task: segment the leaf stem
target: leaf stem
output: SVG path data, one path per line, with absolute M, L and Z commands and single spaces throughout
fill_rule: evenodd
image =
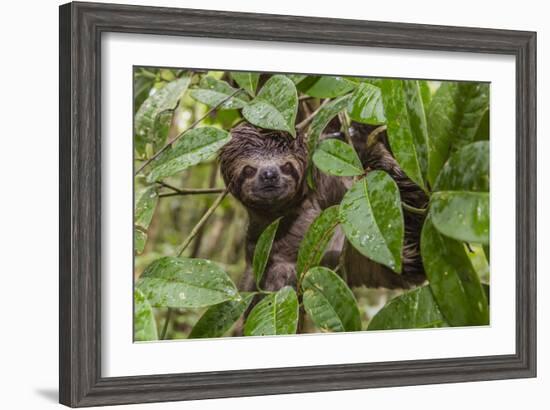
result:
M 367 137 L 366 143 L 367 149 L 371 147 L 377 140 L 378 135 L 387 130 L 387 126 L 385 125 L 381 125 L 373 130 Z
M 165 340 L 168 328 L 169 323 L 173 312 L 173 309 L 169 307 L 167 311 L 164 323 L 163 328 L 161 332 L 160 338 L 161 340 Z
M 421 215 L 425 215 L 427 211 L 427 209 L 421 208 L 417 208 L 407 204 L 408 203 L 402 202 L 402 205 L 403 209 L 409 212 Z
M 208 110 L 205 114 L 195 121 L 188 127 L 182 132 L 169 141 L 158 151 L 146 161 L 141 165 L 135 173 L 135 175 L 139 174 L 142 170 L 154 160 L 187 132 L 192 129 L 211 114 L 214 111 L 227 101 L 236 95 L 237 93 L 242 91 L 241 89 L 237 89 L 237 90 L 225 98 L 217 104 Z
M 177 253 L 178 258 L 189 245 L 193 239 L 197 234 L 201 228 L 219 205 L 228 193 L 229 192 L 228 188 L 225 188 L 206 212 L 194 227 L 188 237 L 184 241 Z

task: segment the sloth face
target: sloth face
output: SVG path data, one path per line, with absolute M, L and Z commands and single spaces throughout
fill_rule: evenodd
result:
M 220 162 L 222 174 L 233 195 L 238 199 L 248 208 L 260 210 L 273 210 L 280 209 L 302 196 L 304 182 L 302 177 L 305 173 L 307 157 L 305 148 L 301 142 L 284 133 L 260 130 L 248 124 L 244 124 L 232 130 L 232 140 L 222 148 L 220 155 Z
M 284 157 L 280 158 L 249 158 L 241 170 L 237 184 L 240 188 L 240 195 L 239 199 L 247 206 L 258 208 L 267 208 L 273 206 L 278 207 L 293 200 L 298 191 L 301 181 L 300 175 L 296 169 L 296 163 L 294 159 L 290 157 Z

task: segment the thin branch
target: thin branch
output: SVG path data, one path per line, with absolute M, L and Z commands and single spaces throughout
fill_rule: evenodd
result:
M 151 157 L 141 165 L 135 173 L 135 175 L 139 174 L 142 170 L 154 160 L 187 132 L 192 129 L 211 114 L 214 111 L 237 94 L 243 90 L 238 89 L 237 90 L 225 98 L 206 112 L 203 116 L 193 122 L 191 125 L 178 135 L 169 141 L 158 151 Z
M 197 234 L 201 228 L 219 205 L 228 193 L 230 191 L 226 187 L 220 195 L 219 195 L 211 206 L 194 227 L 189 236 L 185 239 L 177 254 L 179 257 L 189 245 L 193 239 Z
M 203 189 L 182 189 L 177 192 L 163 193 L 159 194 L 159 198 L 164 198 L 169 197 L 189 195 L 214 194 L 223 192 L 225 188 L 207 188 Z
M 350 133 L 350 125 L 348 117 L 346 113 L 342 112 L 338 114 L 339 119 L 342 125 L 343 130 L 346 140 L 347 141 L 349 145 L 353 147 L 353 142 Z
M 308 116 L 295 127 L 297 130 L 301 130 L 307 126 L 313 119 L 316 115 L 330 100 L 326 99 L 315 111 Z
M 402 205 L 403 209 L 409 212 L 421 215 L 425 215 L 427 211 L 427 209 L 417 208 L 407 204 L 408 203 L 402 202 Z
M 221 193 L 226 189 L 224 188 L 177 188 L 173 186 L 162 181 L 157 181 L 157 185 L 158 184 L 174 191 L 175 192 L 165 193 L 158 194 L 160 198 L 164 197 L 168 197 L 184 195 L 210 194 Z

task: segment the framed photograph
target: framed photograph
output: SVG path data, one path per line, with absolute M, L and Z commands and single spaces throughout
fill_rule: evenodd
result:
M 536 377 L 536 33 L 517 31 L 71 2 L 60 7 L 60 403 L 73 407 Z

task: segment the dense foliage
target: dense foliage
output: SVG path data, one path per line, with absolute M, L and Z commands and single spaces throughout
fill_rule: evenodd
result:
M 194 338 L 228 335 L 257 294 L 262 296 L 243 324 L 244 335 L 273 335 L 297 333 L 302 310 L 315 330 L 334 332 L 368 330 L 484 325 L 489 323 L 488 282 L 489 239 L 489 85 L 481 83 L 335 77 L 325 76 L 214 72 L 137 68 L 134 74 L 134 131 L 136 195 L 134 217 L 134 243 L 137 266 L 145 265 L 136 271 L 134 336 L 137 341 L 165 338 L 172 312 L 187 308 L 198 312 L 188 336 Z M 285 131 L 296 137 L 297 130 L 305 133 L 311 162 L 324 173 L 355 178 L 340 205 L 326 209 L 313 222 L 300 245 L 296 267 L 298 287 L 269 292 L 259 288 L 279 222 L 275 221 L 263 232 L 254 250 L 253 269 L 257 290 L 252 293 L 239 292 L 233 272 L 228 272 L 226 263 L 197 258 L 200 241 L 212 215 L 226 197 L 227 190 L 217 186 L 216 152 L 231 139 L 229 129 L 243 119 L 259 127 Z M 409 178 L 422 188 L 430 198 L 427 209 L 412 209 L 427 216 L 421 234 L 421 254 L 429 284 L 397 295 L 382 307 L 365 326 L 363 307 L 338 272 L 318 265 L 336 226 L 341 226 L 349 242 L 363 255 L 401 274 L 404 231 L 403 205 L 396 182 L 384 171 L 365 171 L 352 145 L 336 139 L 319 139 L 324 129 L 335 116 L 345 125 L 352 121 L 381 126 L 386 130 L 393 155 Z M 200 210 L 187 232 L 172 232 L 170 241 L 176 245 L 145 253 L 160 198 L 168 197 L 184 203 L 197 195 L 217 198 L 202 205 L 185 206 L 187 214 Z M 201 188 L 181 188 L 176 186 L 191 168 L 200 178 Z M 304 99 L 317 107 L 304 121 L 297 123 L 297 114 Z M 219 241 L 233 241 L 229 231 L 217 235 Z M 158 309 L 163 311 L 162 329 L 157 325 Z M 242 232 L 242 213 L 237 228 Z M 202 180 L 210 180 L 205 189 Z

